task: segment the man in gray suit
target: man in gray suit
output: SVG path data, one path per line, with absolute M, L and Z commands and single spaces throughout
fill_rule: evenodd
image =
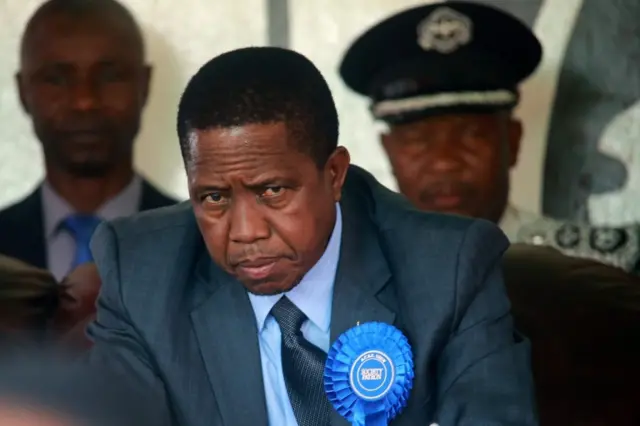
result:
M 88 329 L 94 343 L 90 361 L 122 370 L 158 394 L 174 423 L 182 426 L 349 425 L 329 403 L 323 389 L 323 369 L 330 344 L 348 329 L 374 321 L 395 326 L 407 337 L 412 349 L 415 376 L 406 406 L 390 425 L 536 425 L 527 342 L 515 334 L 499 266 L 508 241 L 498 228 L 488 221 L 420 212 L 361 169 L 350 165 L 348 150 L 338 146 L 338 117 L 330 91 L 319 71 L 304 56 L 279 48 L 246 48 L 223 54 L 204 65 L 187 85 L 178 109 L 178 132 L 188 177 L 190 202 L 101 225 L 91 243 L 103 283 L 95 322 Z

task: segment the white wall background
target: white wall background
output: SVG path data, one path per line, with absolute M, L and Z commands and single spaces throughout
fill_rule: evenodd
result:
M 251 45 L 265 45 L 267 38 L 267 22 L 265 0 L 181 0 L 179 7 L 175 0 L 123 0 L 138 19 L 146 34 L 151 64 L 155 66 L 153 87 L 136 150 L 136 164 L 142 173 L 168 192 L 180 197 L 186 197 L 186 185 L 174 130 L 175 114 L 178 98 L 188 79 L 200 65 L 215 55 L 230 49 Z M 427 2 L 423 0 L 290 0 L 291 47 L 305 54 L 318 65 L 332 87 L 341 117 L 341 143 L 350 149 L 354 162 L 370 170 L 386 185 L 395 187 L 387 162 L 379 145 L 375 127 L 368 114 L 366 101 L 349 92 L 342 86 L 336 71 L 338 62 L 347 45 L 362 30 L 388 15 L 402 9 Z M 42 179 L 41 154 L 27 119 L 20 109 L 14 86 L 13 75 L 17 67 L 18 44 L 24 24 L 41 0 L 0 0 L 0 103 L 0 207 L 25 195 Z M 525 87 L 521 115 L 525 118 L 526 132 L 520 164 L 514 175 L 512 195 L 516 204 L 534 211 L 539 211 L 542 164 L 548 113 L 554 94 L 558 64 L 571 26 L 566 24 L 575 14 L 581 0 L 547 0 L 536 27 L 548 50 L 546 60 L 539 72 Z

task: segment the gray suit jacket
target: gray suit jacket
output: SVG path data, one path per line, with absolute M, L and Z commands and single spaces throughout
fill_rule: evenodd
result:
M 406 334 L 413 348 L 416 378 L 408 405 L 392 426 L 428 425 L 435 421 L 441 426 L 526 426 L 536 424 L 528 343 L 515 336 L 499 265 L 508 243 L 501 231 L 490 222 L 418 212 L 401 197 L 379 185 L 371 175 L 353 166 L 348 174 L 341 205 L 343 216 L 343 237 L 333 299 L 331 341 L 358 322 L 379 321 L 395 325 Z M 176 426 L 264 426 L 267 421 L 256 322 L 249 299 L 242 286 L 213 263 L 203 244 L 189 204 L 185 203 L 101 225 L 94 238 L 92 249 L 103 280 L 96 321 L 88 330 L 95 343 L 90 355 L 92 361 L 120 369 L 158 393 Z M 347 426 L 347 422 L 334 412 L 332 426 Z

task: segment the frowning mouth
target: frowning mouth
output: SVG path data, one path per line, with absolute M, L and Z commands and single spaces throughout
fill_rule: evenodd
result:
M 246 260 L 238 263 L 235 267 L 236 272 L 239 276 L 254 280 L 260 280 L 269 276 L 279 259 L 277 258 L 256 258 L 258 259 Z

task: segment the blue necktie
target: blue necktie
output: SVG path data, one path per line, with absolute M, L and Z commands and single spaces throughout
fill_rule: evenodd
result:
M 91 238 L 95 230 L 101 221 L 101 219 L 94 215 L 76 214 L 66 218 L 62 223 L 62 227 L 71 233 L 74 238 L 76 245 L 76 249 L 74 259 L 71 266 L 71 270 L 84 263 L 90 262 L 93 260 L 90 248 L 90 244 Z

